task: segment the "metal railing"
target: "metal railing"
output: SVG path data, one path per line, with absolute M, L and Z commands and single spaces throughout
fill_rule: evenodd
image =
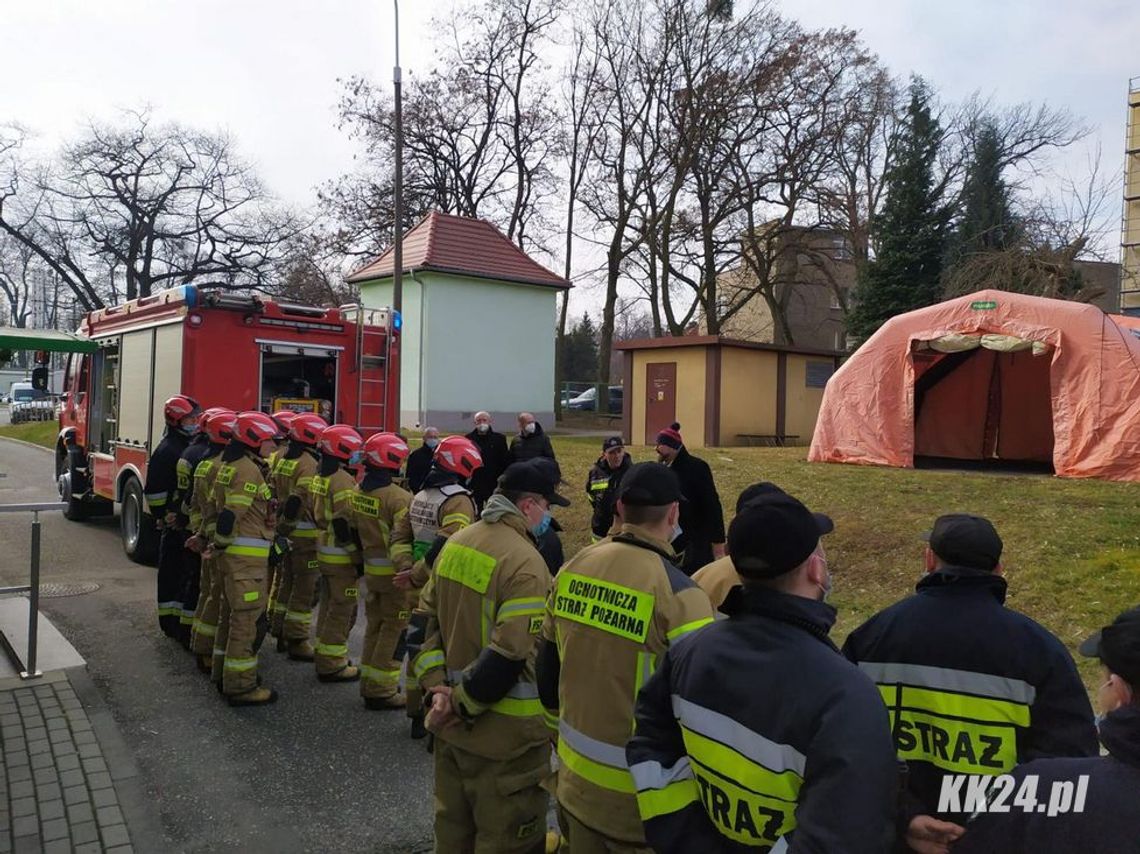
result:
M 40 577 L 41 533 L 40 512 L 63 510 L 67 505 L 63 502 L 0 504 L 0 513 L 32 512 L 32 519 L 29 585 L 0 587 L 0 594 L 29 593 L 29 614 L 27 636 L 27 662 L 23 661 L 5 634 L 0 629 L 0 644 L 24 680 L 43 676 L 37 668 L 37 655 Z

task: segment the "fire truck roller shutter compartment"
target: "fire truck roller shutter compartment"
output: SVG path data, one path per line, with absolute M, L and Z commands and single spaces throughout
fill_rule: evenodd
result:
M 150 427 L 148 451 L 153 452 L 162 438 L 165 428 L 163 405 L 166 400 L 177 394 L 183 393 L 182 372 L 183 327 L 181 322 L 153 327 L 153 389 L 150 395 Z
M 314 345 L 298 342 L 259 340 L 261 351 L 261 380 L 260 403 L 263 410 L 270 411 L 280 406 L 306 411 L 314 411 L 330 420 L 337 407 L 336 386 L 338 378 L 339 360 L 343 347 L 328 345 Z

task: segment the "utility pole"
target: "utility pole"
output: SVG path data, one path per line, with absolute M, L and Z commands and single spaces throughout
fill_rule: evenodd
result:
M 402 116 L 401 71 L 399 55 L 399 13 L 398 0 L 394 0 L 395 14 L 395 64 L 393 73 L 394 91 L 395 119 L 394 234 L 395 239 L 394 246 L 393 309 L 402 315 L 402 234 L 403 211 L 402 188 L 403 179 L 402 146 Z

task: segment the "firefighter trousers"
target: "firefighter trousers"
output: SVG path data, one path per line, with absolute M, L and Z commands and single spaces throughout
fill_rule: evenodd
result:
M 562 839 L 558 854 L 653 854 L 652 849 L 645 843 L 641 844 L 614 839 L 595 830 L 579 820 L 571 813 L 559 805 L 557 810 Z
M 265 555 L 248 555 L 236 556 L 223 553 L 218 559 L 218 571 L 222 586 L 222 601 L 217 634 L 215 639 L 213 677 L 222 681 L 223 692 L 227 695 L 243 694 L 257 688 L 257 654 L 267 628 L 266 616 L 268 561 L 268 546 Z
M 182 592 L 180 597 L 182 602 L 181 627 L 188 645 L 192 643 L 194 628 L 196 623 L 197 607 L 200 596 L 201 564 L 200 555 L 184 549 L 184 575 L 182 581 Z
M 194 654 L 209 656 L 213 654 L 222 594 L 221 577 L 218 572 L 218 557 L 201 560 L 198 603 L 195 612 L 191 643 L 191 650 Z
M 273 617 L 280 622 L 274 627 L 276 636 L 283 637 L 289 642 L 308 641 L 311 633 L 314 596 L 320 576 L 319 563 L 315 549 L 289 551 L 278 573 L 278 589 L 276 603 L 278 610 Z
M 406 672 L 405 692 L 407 697 L 406 706 L 406 713 L 409 718 L 417 718 L 424 714 L 423 692 L 417 681 L 412 675 L 412 663 L 420 652 L 425 639 L 428 618 L 426 613 L 418 608 L 421 590 L 414 588 L 405 592 L 405 607 L 409 613 L 407 625 L 400 639 L 395 656 L 397 660 L 402 662 L 406 654 L 408 665 Z
M 401 662 L 395 658 L 401 635 L 408 621 L 409 611 L 406 606 L 406 594 L 393 585 L 394 569 L 391 562 L 365 561 L 366 594 L 365 599 L 366 626 L 361 663 L 361 695 L 366 698 L 387 698 L 398 694 Z
M 453 746 L 441 738 L 436 740 L 434 750 L 434 819 L 435 853 L 445 854 L 543 854 L 545 846 L 548 793 L 540 785 L 550 774 L 550 746 L 542 743 L 509 760 L 488 759 Z
M 315 665 L 318 675 L 332 675 L 344 669 L 349 664 L 347 643 L 348 636 L 355 621 L 358 602 L 358 579 L 355 568 L 348 555 L 327 555 L 320 553 L 319 558 L 319 571 L 324 582 L 323 597 L 320 603 L 316 631 Z
M 164 634 L 173 638 L 182 638 L 181 620 L 184 604 L 181 597 L 183 592 L 183 582 L 186 570 L 185 559 L 185 543 L 188 537 L 187 532 L 171 527 L 167 527 L 162 530 L 159 548 L 159 560 L 156 581 L 156 589 L 159 625 Z

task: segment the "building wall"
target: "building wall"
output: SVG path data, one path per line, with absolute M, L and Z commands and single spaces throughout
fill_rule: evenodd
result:
M 810 442 L 821 405 L 824 389 L 807 387 L 807 366 L 809 362 L 829 364 L 834 371 L 834 360 L 823 357 L 814 357 L 788 353 L 787 360 L 785 425 L 785 434 L 799 437 L 794 440 L 788 440 L 790 444 L 806 445 Z
M 733 446 L 747 444 L 746 440 L 739 438 L 739 434 L 772 434 L 776 433 L 778 354 L 774 352 L 730 347 L 721 347 L 720 446 Z
M 1126 131 L 1126 146 L 1123 219 L 1121 240 L 1122 254 L 1121 308 L 1124 313 L 1133 314 L 1140 313 L 1140 85 L 1133 85 L 1129 91 Z
M 401 412 L 402 427 L 433 426 L 445 431 L 468 431 L 474 412 L 483 409 L 490 411 L 501 428 L 510 429 L 510 420 L 520 411 L 532 411 L 543 426 L 553 426 L 556 289 L 432 273 L 417 273 L 414 279 L 404 276 Z M 361 287 L 362 299 L 368 307 L 391 304 L 391 279 L 379 284 L 367 283 Z
M 656 434 L 646 435 L 647 364 L 675 362 L 677 366 L 675 396 L 676 413 L 675 420 L 680 423 L 686 444 L 692 447 L 704 447 L 706 388 L 706 347 L 682 347 L 678 348 L 658 348 L 634 351 L 633 389 L 625 395 L 625 405 L 631 407 L 631 442 L 635 445 L 652 444 Z M 650 428 L 655 431 L 666 425 Z
M 1100 308 L 1107 313 L 1118 313 L 1120 302 L 1120 287 L 1121 267 L 1118 263 L 1083 260 L 1078 260 L 1073 263 L 1075 270 L 1081 275 L 1082 287 L 1091 287 L 1103 290 L 1103 294 L 1090 302 Z

